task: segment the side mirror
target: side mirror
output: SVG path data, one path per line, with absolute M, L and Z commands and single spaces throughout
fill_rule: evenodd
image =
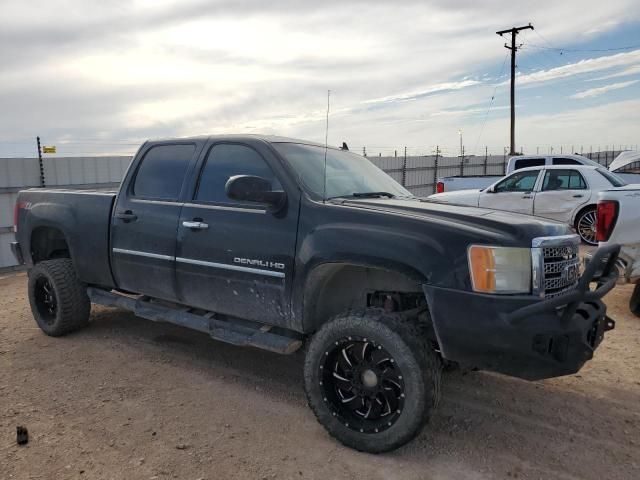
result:
M 261 177 L 248 175 L 237 175 L 229 178 L 225 185 L 225 191 L 228 197 L 232 200 L 253 202 L 267 204 L 270 211 L 275 212 L 280 210 L 286 204 L 286 193 L 283 191 L 272 191 L 271 182 Z

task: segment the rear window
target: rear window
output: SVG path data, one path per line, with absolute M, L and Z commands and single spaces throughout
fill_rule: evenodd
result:
M 514 162 L 514 170 L 530 167 L 541 166 L 545 165 L 545 158 L 530 158 L 528 159 L 519 159 Z
M 554 165 L 581 165 L 581 163 L 574 159 L 566 158 L 553 158 L 552 163 Z
M 133 195 L 137 197 L 165 200 L 177 200 L 182 186 L 189 162 L 194 154 L 195 146 L 191 144 L 181 145 L 161 145 L 153 147 L 146 153 L 138 169 L 133 186 Z
M 627 183 L 619 177 L 613 173 L 608 171 L 608 170 L 601 168 L 596 169 L 596 171 L 600 173 L 603 176 L 615 187 L 619 187 L 627 185 Z

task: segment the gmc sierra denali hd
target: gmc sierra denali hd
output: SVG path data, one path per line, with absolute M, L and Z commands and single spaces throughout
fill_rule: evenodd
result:
M 395 449 L 417 435 L 439 402 L 442 364 L 454 363 L 532 380 L 576 373 L 601 343 L 605 331 L 614 327 L 600 298 L 615 285 L 618 245 L 602 246 L 580 276 L 577 238 L 561 223 L 523 215 L 483 209 L 422 202 L 363 157 L 341 149 L 281 137 L 229 135 L 145 142 L 135 155 L 118 192 L 31 189 L 19 193 L 16 208 L 16 241 L 11 246 L 18 260 L 29 267 L 28 294 L 35 321 L 47 335 L 63 335 L 88 324 L 91 303 L 121 307 L 150 320 L 170 322 L 206 333 L 217 340 L 289 354 L 305 345 L 304 386 L 310 407 L 330 434 L 348 446 L 371 453 Z

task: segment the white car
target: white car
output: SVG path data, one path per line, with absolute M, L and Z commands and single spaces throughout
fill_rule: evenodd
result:
M 430 201 L 482 207 L 533 215 L 557 220 L 573 226 L 584 242 L 596 245 L 596 208 L 598 191 L 626 185 L 624 181 L 601 166 L 570 165 L 549 165 L 519 169 L 484 189 L 464 190 L 436 194 L 428 197 Z

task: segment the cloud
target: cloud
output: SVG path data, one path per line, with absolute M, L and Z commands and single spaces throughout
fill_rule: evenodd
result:
M 573 76 L 601 71 L 616 67 L 621 67 L 640 63 L 640 49 L 634 51 L 599 57 L 580 60 L 576 62 L 553 68 L 546 70 L 541 70 L 527 74 L 519 75 L 517 81 L 519 85 L 523 85 L 548 82 Z
M 570 98 L 577 99 L 582 99 L 596 97 L 604 94 L 610 91 L 621 89 L 629 86 L 634 84 L 638 82 L 638 80 L 634 80 L 630 81 L 622 82 L 615 83 L 601 87 L 593 88 L 579 92 L 571 96 Z
M 374 99 L 366 100 L 362 103 L 369 104 L 386 104 L 396 102 L 401 102 L 413 100 L 443 92 L 458 90 L 479 84 L 482 82 L 475 80 L 464 80 L 456 82 L 447 82 L 430 86 L 418 91 L 402 93 Z
M 586 80 L 590 81 L 597 81 L 633 75 L 640 75 L 640 63 L 624 69 L 610 74 Z
M 291 0 L 223 0 L 103 0 L 97 3 L 78 0 L 2 0 L 3 27 L 0 31 L 0 106 L 0 141 L 26 140 L 31 149 L 35 134 L 54 144 L 57 138 L 80 142 L 86 138 L 135 142 L 148 137 L 264 131 L 324 141 L 326 90 L 332 90 L 329 141 L 363 145 L 372 143 L 420 145 L 457 142 L 460 127 L 469 138 L 478 130 L 506 53 L 495 30 L 530 21 L 555 45 L 575 44 L 581 33 L 600 25 L 613 36 L 617 19 L 640 22 L 637 0 L 621 0 L 605 3 L 594 0 L 570 0 L 554 3 L 496 0 L 373 1 L 369 0 L 308 2 Z M 535 77 L 519 76 L 520 85 L 544 85 L 547 79 L 561 78 L 586 67 L 603 75 L 638 64 L 640 60 L 624 56 L 563 70 L 549 69 Z M 501 145 L 509 132 L 503 109 L 493 106 L 485 132 L 486 139 Z M 526 102 L 524 89 L 517 91 L 524 109 L 518 111 L 519 126 L 537 102 Z M 499 88 L 494 104 L 505 105 L 509 100 L 504 88 Z M 570 25 L 556 18 L 572 18 Z M 0 155 L 11 153 L 0 145 Z

